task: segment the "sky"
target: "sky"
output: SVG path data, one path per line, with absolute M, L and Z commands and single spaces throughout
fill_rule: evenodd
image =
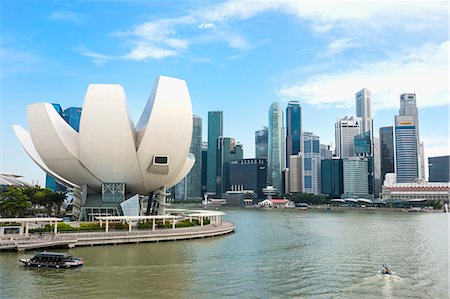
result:
M 284 109 L 290 100 L 298 100 L 302 107 L 303 129 L 317 134 L 324 145 L 334 142 L 334 124 L 338 118 L 355 114 L 355 92 L 367 87 L 372 93 L 372 114 L 376 136 L 380 126 L 391 126 L 398 111 L 400 94 L 407 92 L 416 93 L 419 111 L 421 141 L 425 142 L 425 156 L 449 155 L 449 5 L 446 1 L 252 1 L 0 1 L 0 172 L 24 175 L 24 181 L 45 183 L 45 175 L 27 156 L 14 135 L 11 126 L 17 124 L 27 128 L 26 105 L 39 102 L 59 103 L 64 108 L 82 106 L 88 85 L 92 83 L 118 83 L 125 88 L 130 114 L 136 124 L 158 75 L 164 75 L 186 80 L 190 93 L 193 111 L 203 119 L 203 139 L 207 140 L 207 111 L 220 110 L 224 112 L 224 135 L 244 144 L 244 157 L 254 157 L 254 132 L 268 125 L 268 107 L 277 100 Z

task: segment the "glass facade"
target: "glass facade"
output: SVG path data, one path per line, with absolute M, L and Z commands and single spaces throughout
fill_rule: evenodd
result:
M 263 159 L 242 159 L 244 160 L 231 161 L 230 166 L 230 181 L 231 189 L 234 191 L 251 190 L 256 193 L 258 199 L 263 199 L 264 197 L 262 190 L 266 186 L 267 174 L 267 160 Z
M 301 112 L 301 108 L 298 101 L 290 101 L 286 109 L 286 164 L 289 169 L 289 157 L 292 155 L 296 155 L 300 152 L 302 152 L 301 144 L 302 126 Z
M 440 156 L 438 157 L 430 157 L 428 158 L 429 174 L 429 182 L 450 182 L 450 156 Z
M 216 186 L 217 182 L 216 180 L 217 176 L 216 172 L 217 164 L 217 156 L 218 142 L 219 138 L 223 136 L 223 111 L 209 111 L 208 114 L 208 143 L 207 166 L 207 192 L 216 192 Z
M 64 118 L 69 125 L 78 132 L 79 132 L 80 118 L 81 118 L 82 108 L 78 107 L 71 107 L 69 108 L 64 110 Z
M 321 161 L 321 189 L 322 193 L 330 198 L 340 198 L 343 193 L 343 159 L 326 159 Z
M 284 122 L 283 111 L 278 103 L 274 102 L 270 107 L 268 116 L 269 120 L 268 135 L 268 183 L 270 184 L 279 191 L 283 190 L 282 179 L 282 172 L 285 167 L 286 156 L 285 147 L 285 133 L 283 124 Z
M 120 203 L 120 205 L 122 212 L 124 216 L 139 216 L 140 212 L 140 201 L 139 194 L 137 194 Z
M 311 132 L 303 132 L 304 146 L 304 193 L 317 194 L 315 195 L 321 194 L 321 161 L 322 159 L 320 145 L 320 138 Z
M 380 179 L 384 182 L 385 174 L 388 173 L 395 173 L 394 160 L 394 149 L 393 126 L 387 127 L 381 127 L 379 131 L 380 141 L 380 154 L 381 170 L 381 174 Z
M 414 122 L 414 116 L 395 116 L 395 140 L 396 148 L 395 146 L 397 183 L 410 183 L 415 181 L 418 177 L 418 147 L 416 129 Z
M 217 156 L 216 173 L 216 185 L 215 192 L 216 196 L 223 196 L 223 194 L 230 190 L 230 165 L 231 161 L 236 160 L 243 160 L 243 149 L 241 144 L 237 144 L 233 138 L 223 137 L 218 140 Z
M 255 155 L 256 159 L 268 159 L 268 129 L 269 128 L 265 127 L 261 130 L 259 130 L 255 132 Z

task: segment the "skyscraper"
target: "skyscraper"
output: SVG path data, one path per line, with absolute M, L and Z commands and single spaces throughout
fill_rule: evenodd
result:
M 369 183 L 367 173 L 368 175 L 368 159 L 363 157 L 350 157 L 343 160 L 344 194 L 344 198 L 358 198 L 360 197 L 365 198 L 369 198 Z
M 300 152 L 302 152 L 302 123 L 301 108 L 298 101 L 290 101 L 286 109 L 286 155 L 287 159 L 286 164 L 289 169 L 289 160 L 291 155 L 296 155 Z
M 202 194 L 201 168 L 202 162 L 202 120 L 198 115 L 193 115 L 193 131 L 190 149 L 190 153 L 194 154 L 196 160 L 194 165 L 188 175 L 180 182 L 175 186 L 175 195 L 176 199 L 185 200 L 191 198 L 201 198 Z
M 208 114 L 208 144 L 207 167 L 207 192 L 216 192 L 216 180 L 217 156 L 218 142 L 219 138 L 223 136 L 223 111 L 209 111 Z
M 267 175 L 267 160 L 263 159 L 243 159 L 241 160 L 231 161 L 230 168 L 230 180 L 231 190 L 234 191 L 253 190 L 258 199 L 263 199 L 264 195 L 262 189 L 266 187 Z
M 270 107 L 268 116 L 269 120 L 268 135 L 268 182 L 272 185 L 280 192 L 283 190 L 282 181 L 282 172 L 285 167 L 285 140 L 283 111 L 278 103 L 274 102 Z
M 202 141 L 202 158 L 201 171 L 202 191 L 202 197 L 207 190 L 207 164 L 208 146 L 208 142 Z
M 234 138 L 223 137 L 218 138 L 217 156 L 216 154 L 217 159 L 216 170 L 216 187 L 215 192 L 216 196 L 222 196 L 225 192 L 230 190 L 230 165 L 231 161 L 239 160 L 243 160 L 243 146 L 240 144 L 235 142 Z
M 296 155 L 291 155 L 289 158 L 290 162 L 289 175 L 289 192 L 292 193 L 303 192 L 304 188 L 304 184 L 303 179 L 304 178 L 303 171 L 304 168 L 303 163 L 303 152 L 302 154 L 301 152 Z
M 417 135 L 414 116 L 395 116 L 395 171 L 397 175 L 397 183 L 410 183 L 415 181 L 418 177 L 419 168 L 418 161 L 418 150 Z
M 64 118 L 69 125 L 78 132 L 79 132 L 80 121 L 82 110 L 82 108 L 80 107 L 71 107 L 64 110 Z
M 429 182 L 450 182 L 450 156 L 439 156 L 437 157 L 430 157 L 428 158 L 429 174 Z
M 267 127 L 263 127 L 263 129 L 255 132 L 255 155 L 256 159 L 268 159 L 268 129 Z
M 322 160 L 327 159 L 331 159 L 333 156 L 331 148 L 331 145 L 321 144 L 320 143 L 320 148 L 321 158 Z
M 355 155 L 354 146 L 354 136 L 361 134 L 361 119 L 357 117 L 346 117 L 338 120 L 335 125 L 335 136 L 336 150 L 335 154 L 337 157 L 344 158 L 350 157 Z
M 399 116 L 413 116 L 414 120 L 413 121 L 415 127 L 416 135 L 418 161 L 418 172 L 417 179 L 425 179 L 425 166 L 423 144 L 420 140 L 419 127 L 419 120 L 417 104 L 416 97 L 416 93 L 405 93 L 400 95 L 400 103 Z
M 355 98 L 356 113 L 356 117 L 357 117 L 361 118 L 361 132 L 363 133 L 369 131 L 371 131 L 372 124 L 371 111 L 371 92 L 367 89 L 365 88 L 360 91 L 356 93 Z
M 393 129 L 392 125 L 387 127 L 382 127 L 379 129 L 380 143 L 380 151 L 381 171 L 381 175 L 380 177 L 381 181 L 384 181 L 385 175 L 387 173 L 395 173 L 394 160 L 394 148 Z
M 326 159 L 321 161 L 321 193 L 331 198 L 340 198 L 343 193 L 343 160 L 339 158 L 333 158 L 331 159 Z
M 304 192 L 319 195 L 317 194 L 321 194 L 320 186 L 321 174 L 320 176 L 321 168 L 321 162 L 320 141 L 319 137 L 310 132 L 304 132 L 303 136 L 304 142 L 304 180 Z

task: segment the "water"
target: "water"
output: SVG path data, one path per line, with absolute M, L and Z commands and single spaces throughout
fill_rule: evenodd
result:
M 147 297 L 170 298 L 215 298 L 219 297 L 246 298 L 283 298 L 287 297 L 318 298 L 449 298 L 449 214 L 438 214 L 366 211 L 314 211 L 243 209 L 228 209 L 225 219 L 237 223 L 237 228 L 234 234 L 216 238 L 186 241 L 74 248 L 69 252 L 85 259 L 85 266 L 76 270 L 23 268 L 17 259 L 30 256 L 33 252 L 0 252 L 0 298 L 140 298 Z M 390 276 L 379 275 L 382 263 L 390 264 L 395 274 Z

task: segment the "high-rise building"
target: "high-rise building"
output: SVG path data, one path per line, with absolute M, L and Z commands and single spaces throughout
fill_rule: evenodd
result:
M 256 159 L 268 159 L 268 129 L 267 127 L 263 127 L 263 129 L 255 132 L 255 155 Z
M 394 160 L 394 144 L 393 129 L 392 125 L 387 127 L 382 127 L 379 129 L 380 143 L 380 153 L 381 169 L 381 173 L 380 177 L 381 181 L 384 181 L 385 175 L 387 173 L 395 173 Z
M 286 109 L 286 155 L 287 159 L 286 163 L 286 167 L 289 168 L 289 160 L 291 155 L 296 155 L 300 152 L 302 152 L 302 122 L 301 109 L 300 105 L 298 101 L 290 101 Z
M 418 150 L 417 135 L 414 116 L 405 116 L 401 115 L 399 116 L 395 116 L 395 172 L 397 175 L 397 183 L 408 183 L 416 181 L 418 177 L 419 168 L 418 161 Z
M 343 159 L 344 158 L 351 157 L 355 155 L 354 144 L 354 137 L 361 134 L 361 119 L 357 117 L 348 117 L 346 116 L 336 122 L 335 127 L 335 136 L 336 150 L 335 155 Z
M 320 150 L 321 158 L 322 160 L 327 159 L 332 159 L 333 155 L 331 148 L 331 145 L 321 144 L 320 145 Z
M 369 198 L 369 183 L 367 173 L 368 175 L 368 159 L 364 157 L 349 157 L 343 160 L 343 166 L 344 188 L 344 198 Z
M 405 93 L 400 95 L 400 103 L 399 116 L 413 116 L 413 121 L 415 128 L 416 133 L 417 151 L 418 159 L 417 157 L 418 167 L 418 172 L 417 177 L 420 181 L 425 179 L 425 165 L 423 145 L 420 140 L 419 127 L 419 118 L 416 97 L 416 93 Z
M 209 111 L 208 114 L 208 141 L 207 170 L 207 192 L 216 192 L 216 181 L 217 173 L 216 175 L 217 161 L 217 156 L 218 142 L 219 138 L 223 136 L 223 111 Z
M 202 158 L 201 171 L 202 191 L 202 195 L 207 192 L 207 166 L 208 146 L 208 142 L 202 141 Z
M 71 107 L 64 110 L 64 118 L 69 125 L 78 132 L 79 132 L 80 121 L 81 117 L 82 109 L 81 107 Z
M 372 145 L 371 134 L 370 130 L 363 133 L 354 137 L 355 149 L 355 156 L 367 158 L 368 167 L 368 171 L 367 176 L 368 182 L 369 194 L 374 194 L 375 183 L 374 170 L 374 158 L 372 150 Z
M 429 182 L 450 182 L 450 156 L 446 155 L 448 156 L 428 157 L 429 175 Z
M 321 160 L 320 141 L 319 137 L 310 132 L 303 132 L 304 146 L 304 180 L 303 178 L 304 186 L 304 193 L 317 194 L 315 195 L 321 194 L 321 189 L 320 185 L 321 177 L 320 173 L 321 171 Z
M 379 138 L 375 137 L 374 136 L 373 143 L 373 153 L 374 185 L 374 197 L 379 199 L 379 195 L 382 191 L 382 182 L 383 182 L 381 178 L 381 161 L 380 156 L 381 158 L 380 149 L 380 142 Z
M 198 115 L 193 115 L 193 130 L 191 144 L 190 149 L 190 153 L 194 154 L 196 160 L 194 165 L 188 175 L 181 181 L 175 186 L 175 199 L 185 200 L 195 198 L 201 198 L 202 194 L 201 176 L 202 154 L 202 120 Z
M 267 160 L 263 159 L 241 159 L 243 160 L 231 161 L 230 166 L 230 179 L 231 191 L 247 191 L 252 190 L 256 194 L 258 199 L 263 199 L 264 197 L 262 190 L 266 186 L 267 174 Z
M 241 144 L 235 142 L 233 138 L 224 137 L 220 137 L 218 141 L 218 145 L 216 157 L 217 161 L 216 168 L 216 185 L 215 192 L 216 196 L 222 196 L 226 191 L 230 191 L 230 165 L 231 161 L 236 160 L 243 160 L 243 148 Z
M 277 102 L 274 102 L 270 107 L 268 117 L 269 117 L 268 138 L 268 182 L 275 188 L 280 192 L 283 190 L 282 181 L 282 172 L 285 167 L 285 130 L 283 125 L 284 121 L 283 114 L 283 110 Z
M 289 175 L 289 192 L 292 193 L 303 192 L 304 187 L 303 177 L 304 179 L 303 170 L 303 153 L 300 152 L 296 155 L 291 155 L 289 158 L 290 162 Z
M 343 160 L 339 158 L 333 158 L 331 159 L 326 159 L 321 161 L 321 193 L 331 198 L 340 198 L 343 193 Z
M 361 118 L 361 132 L 365 132 L 373 130 L 372 129 L 371 104 L 371 92 L 367 89 L 365 88 L 355 94 L 356 114 L 357 117 Z

